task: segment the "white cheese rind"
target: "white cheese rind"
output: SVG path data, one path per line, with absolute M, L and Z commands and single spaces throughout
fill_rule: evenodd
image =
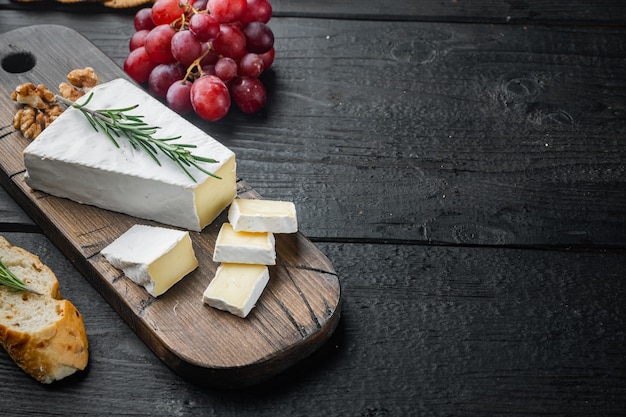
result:
M 198 262 L 193 251 L 192 243 L 188 232 L 184 231 L 144 225 L 135 225 L 102 250 L 101 254 L 115 267 L 123 271 L 126 276 L 137 284 L 144 287 L 149 294 L 155 297 L 160 296 L 189 273 L 198 267 Z
M 228 218 L 235 231 L 260 232 L 283 233 L 295 233 L 298 229 L 297 219 L 295 205 L 291 202 L 281 201 L 246 199 L 234 199 L 228 213 Z
M 245 318 L 250 312 L 258 300 L 269 280 L 269 271 L 267 267 L 262 265 L 224 263 L 219 266 L 213 279 L 206 289 L 203 294 L 203 302 L 212 307 L 229 312 L 240 317 Z
M 96 132 L 81 112 L 73 108 L 67 109 L 24 150 L 27 183 L 34 189 L 82 203 L 199 232 L 217 217 L 230 203 L 236 194 L 236 169 L 235 154 L 230 150 L 139 88 L 122 78 L 95 87 L 90 91 L 95 94 L 87 106 L 92 109 L 107 109 L 138 105 L 131 113 L 144 116 L 146 123 L 160 128 L 154 136 L 158 138 L 182 137 L 175 142 L 195 145 L 194 154 L 215 159 L 218 163 L 200 163 L 203 168 L 222 177 L 216 179 L 193 167 L 187 167 L 195 182 L 184 173 L 176 163 L 159 153 L 160 166 L 142 149 L 134 149 L 125 138 L 117 139 L 118 147 L 102 132 Z
M 221 228 L 216 241 L 213 258 L 213 262 L 241 263 L 267 265 L 276 265 L 275 239 L 273 234 L 268 232 L 259 233 L 245 232 L 236 232 L 229 223 L 224 223 Z

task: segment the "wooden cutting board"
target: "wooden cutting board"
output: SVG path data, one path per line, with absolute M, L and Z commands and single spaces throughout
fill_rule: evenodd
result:
M 157 225 L 151 222 L 77 203 L 32 190 L 24 181 L 25 169 L 21 152 L 30 142 L 12 127 L 12 119 L 17 107 L 10 97 L 10 92 L 21 82 L 45 83 L 54 92 L 72 69 L 92 66 L 104 82 L 120 77 L 128 78 L 118 66 L 80 34 L 66 27 L 48 25 L 22 28 L 0 35 L 0 166 L 0 181 L 5 188 L 159 358 L 176 372 L 190 380 L 220 387 L 236 388 L 255 384 L 274 376 L 315 351 L 331 336 L 339 321 L 341 300 L 339 280 L 329 260 L 301 233 L 276 235 L 277 265 L 270 267 L 270 281 L 250 315 L 245 319 L 212 308 L 202 303 L 202 293 L 213 277 L 218 265 L 212 261 L 214 243 L 221 224 L 227 221 L 225 212 L 201 233 L 190 232 L 200 267 L 159 298 L 154 298 L 109 264 L 99 251 L 136 223 Z M 245 198 L 261 198 L 244 181 L 238 180 L 238 195 Z

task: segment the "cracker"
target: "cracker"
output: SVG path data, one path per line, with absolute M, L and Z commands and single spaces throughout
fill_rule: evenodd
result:
M 109 0 L 103 2 L 104 6 L 112 8 L 129 8 L 134 7 L 153 2 L 150 0 Z

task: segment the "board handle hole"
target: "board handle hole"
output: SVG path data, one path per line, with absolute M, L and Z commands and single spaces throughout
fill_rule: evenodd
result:
M 26 72 L 30 70 L 35 66 L 36 62 L 35 56 L 28 52 L 17 52 L 8 55 L 2 58 L 1 65 L 4 70 L 11 73 L 22 73 Z

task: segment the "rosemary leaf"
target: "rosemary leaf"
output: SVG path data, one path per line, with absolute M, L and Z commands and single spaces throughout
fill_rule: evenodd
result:
M 40 295 L 42 294 L 32 288 L 26 284 L 18 277 L 0 260 L 0 284 L 9 287 L 13 291 L 27 291 L 36 294 Z
M 180 136 L 165 138 L 155 138 L 154 136 L 160 127 L 151 126 L 144 121 L 144 116 L 127 113 L 136 109 L 138 105 L 115 109 L 93 110 L 86 107 L 93 97 L 92 92 L 83 104 L 77 104 L 58 96 L 56 98 L 65 105 L 74 107 L 82 113 L 96 131 L 101 130 L 119 149 L 119 145 L 114 136 L 118 138 L 124 137 L 134 149 L 143 149 L 155 161 L 157 165 L 161 166 L 158 156 L 160 152 L 176 163 L 191 180 L 197 181 L 186 167 L 193 167 L 209 176 L 220 179 L 220 177 L 202 167 L 198 163 L 214 163 L 219 162 L 211 158 L 193 154 L 189 149 L 197 148 L 194 144 L 176 143 L 172 142 L 182 138 Z

